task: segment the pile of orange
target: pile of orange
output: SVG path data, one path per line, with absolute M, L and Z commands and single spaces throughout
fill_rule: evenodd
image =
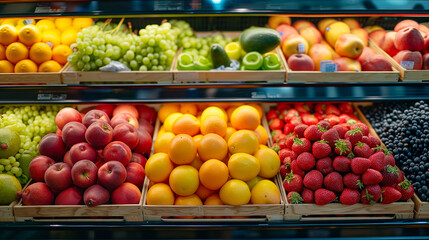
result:
M 42 72 L 59 72 L 67 62 L 67 58 L 72 52 L 70 45 L 76 41 L 78 32 L 83 28 L 93 24 L 92 18 L 57 18 L 55 19 L 44 19 L 36 21 L 31 19 L 6 19 L 0 21 L 0 73 L 15 73 Z
M 163 104 L 158 113 L 158 117 L 163 124 L 158 132 L 154 145 L 154 153 L 148 160 L 145 171 L 147 176 L 151 182 L 147 195 L 147 205 L 220 205 L 225 204 L 232 205 L 255 204 L 280 204 L 280 191 L 271 179 L 279 172 L 280 160 L 276 152 L 266 146 L 268 136 L 266 130 L 261 124 L 261 119 L 263 112 L 259 105 L 237 105 L 221 104 L 206 106 L 199 104 L 187 103 L 185 104 Z

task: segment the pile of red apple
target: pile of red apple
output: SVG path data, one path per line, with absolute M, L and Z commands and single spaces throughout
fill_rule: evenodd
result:
M 413 20 L 408 19 L 400 22 L 395 26 L 394 31 L 386 31 L 381 29 L 370 32 L 368 36 L 388 54 L 393 57 L 393 59 L 407 69 L 419 70 L 423 69 L 425 70 L 429 69 L 429 28 L 424 25 L 420 24 Z
M 34 158 L 29 165 L 29 170 L 33 183 L 22 192 L 22 200 L 24 205 L 80 205 L 95 206 L 108 203 L 117 204 L 139 204 L 143 183 L 145 176 L 144 167 L 152 145 L 153 124 L 155 123 L 156 113 L 152 108 L 142 105 L 119 104 L 121 105 L 102 105 L 85 109 L 80 112 L 73 108 L 68 107 L 60 110 L 56 117 L 57 133 L 48 134 L 39 142 L 39 151 L 41 155 Z

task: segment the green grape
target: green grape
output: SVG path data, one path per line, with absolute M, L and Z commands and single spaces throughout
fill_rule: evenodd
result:
M 3 165 L 0 165 L 0 173 L 2 173 L 5 169 Z
M 147 69 L 148 71 L 147 66 L 143 65 L 141 67 L 140 65 L 139 71 L 147 71 Z M 1 165 L 0 164 L 0 166 L 1 166 Z
M 6 165 L 5 168 L 6 171 L 10 171 L 12 169 L 12 165 L 8 164 L 10 165 Z

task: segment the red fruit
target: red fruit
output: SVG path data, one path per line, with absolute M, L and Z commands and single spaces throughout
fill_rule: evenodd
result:
M 292 150 L 298 155 L 304 152 L 310 152 L 311 150 L 311 144 L 309 140 L 305 138 L 296 138 L 298 137 L 294 138 L 294 142 L 292 146 Z
M 372 185 L 380 183 L 383 179 L 383 178 L 382 174 L 378 171 L 373 169 L 367 169 L 362 175 L 362 181 L 364 185 Z
M 40 154 L 43 155 L 47 156 L 58 162 L 62 160 L 64 155 L 67 150 L 61 136 L 58 135 L 53 133 L 49 133 L 42 138 L 39 143 L 38 149 Z
M 277 143 L 281 150 L 282 149 L 287 147 L 287 144 L 286 139 L 280 139 Z
M 368 134 L 369 143 L 368 145 L 372 148 L 374 148 L 380 145 L 381 145 L 380 139 L 379 139 L 375 136 L 371 134 Z
M 63 162 L 59 162 L 54 164 L 47 169 L 45 173 L 44 179 L 47 186 L 54 191 L 59 192 L 64 190 L 72 185 L 71 168 L 68 164 Z
M 327 157 L 317 160 L 316 165 L 316 169 L 322 173 L 324 175 L 326 175 L 334 171 L 332 164 L 332 159 L 330 157 Z
M 85 135 L 86 142 L 87 141 L 93 148 L 97 149 L 101 149 L 103 148 L 109 143 L 113 140 L 113 129 L 107 122 L 103 121 L 97 121 L 93 123 L 87 128 Z
M 358 157 L 369 158 L 373 154 L 374 150 L 371 148 L 370 148 L 368 144 L 360 142 L 358 142 L 355 146 L 353 150 L 354 155 Z
M 316 159 L 320 159 L 328 156 L 331 152 L 331 148 L 328 143 L 328 142 L 324 140 L 320 140 L 320 141 L 315 142 L 312 147 L 312 152 L 314 156 Z
M 398 182 L 398 184 L 404 181 L 405 179 L 403 172 L 400 170 L 398 170 L 399 177 L 398 178 L 397 184 Z
M 120 185 L 126 180 L 127 174 L 125 167 L 120 162 L 116 161 L 109 161 L 111 162 L 107 162 L 99 168 L 98 173 L 98 183 L 107 188 L 111 190 L 114 189 Z
M 139 188 L 140 189 L 142 189 L 145 176 L 145 172 L 143 166 L 139 164 L 134 162 L 130 162 L 126 167 L 127 175 L 125 182 L 129 182 L 133 184 Z
M 76 109 L 68 107 L 64 108 L 62 108 L 57 114 L 55 118 L 56 126 L 57 124 L 58 128 L 62 130 L 65 125 L 70 122 L 82 122 L 82 118 L 80 114 Z
M 371 161 L 367 158 L 356 157 L 351 160 L 351 167 L 352 171 L 356 174 L 361 174 L 365 172 L 371 165 Z
M 42 155 L 41 155 L 32 159 L 32 160 L 29 165 L 29 169 L 30 177 L 35 181 L 39 182 L 43 182 L 44 180 L 44 176 L 47 169 L 54 164 L 56 164 L 54 160 L 46 156 Z
M 390 165 L 386 165 L 381 172 L 382 176 L 381 186 L 394 186 L 398 183 L 399 177 L 399 169 L 396 167 Z
M 351 142 L 347 140 L 341 139 L 336 141 L 335 142 L 335 153 L 340 156 L 348 156 L 351 152 L 353 148 Z
M 54 195 L 47 185 L 41 182 L 37 182 L 30 185 L 23 191 L 22 196 L 22 200 L 24 205 L 49 205 L 53 204 L 54 200 Z
M 341 115 L 340 113 L 339 120 L 340 118 L 339 124 L 347 123 L 348 120 L 352 119 L 348 114 L 342 113 Z
M 296 126 L 295 126 L 294 130 L 295 134 L 297 137 L 302 138 L 304 137 L 304 133 L 305 131 L 308 127 L 308 125 L 304 124 L 300 124 Z
M 127 166 L 131 159 L 131 157 L 132 153 L 130 148 L 124 143 L 120 141 L 113 141 L 106 146 L 103 151 L 103 158 L 105 162 L 114 161 L 118 161 L 124 165 L 125 166 Z
M 297 117 L 299 116 L 299 112 L 298 111 L 294 109 L 290 109 L 286 114 L 283 114 L 283 118 L 284 116 L 283 121 L 284 119 L 285 123 L 289 123 L 292 119 L 293 117 Z
M 314 196 L 315 202 L 317 205 L 325 205 L 334 201 L 336 197 L 336 194 L 333 192 L 329 190 L 322 188 L 320 188 L 314 192 Z
M 314 113 L 314 116 L 319 120 L 317 121 L 322 121 L 326 116 L 326 114 L 316 113 Z
M 382 198 L 381 196 L 380 202 L 384 204 L 389 204 L 397 201 L 401 199 L 402 195 L 400 191 L 399 191 L 393 187 L 387 186 L 381 188 L 382 194 Z
M 293 192 L 293 191 L 297 192 L 301 192 L 303 188 L 303 181 L 301 176 L 293 173 L 292 171 L 291 173 L 287 174 L 285 179 L 283 182 L 283 186 L 287 193 L 288 192 Z
M 358 127 L 358 128 L 353 129 L 346 132 L 345 137 L 345 138 L 351 142 L 353 146 L 355 145 L 362 140 L 363 135 L 362 134 L 362 128 Z
M 137 146 L 139 139 L 137 128 L 136 128 L 132 125 L 128 123 L 122 123 L 118 125 L 113 129 L 113 140 L 122 142 L 129 146 L 130 150 Z
M 332 172 L 325 176 L 324 180 L 323 181 L 324 187 L 328 189 L 329 190 L 336 192 L 342 192 L 344 188 L 342 175 L 337 172 Z
M 306 174 L 304 178 L 303 183 L 305 187 L 310 189 L 314 191 L 322 187 L 323 185 L 323 177 L 322 173 L 317 170 L 312 170 Z
M 293 160 L 290 164 L 290 168 L 293 173 L 298 175 L 302 177 L 303 179 L 305 175 L 305 172 L 301 169 L 299 167 L 297 163 L 297 160 Z
M 303 203 L 314 203 L 314 192 L 312 190 L 305 188 L 304 189 L 302 192 Z
M 101 104 L 97 106 L 93 109 L 104 111 L 102 112 L 105 112 L 108 116 L 110 119 L 113 115 L 113 111 L 116 106 L 113 104 Z
M 279 104 L 278 102 L 276 109 L 281 112 L 284 110 L 289 110 L 293 107 L 290 106 L 290 104 L 282 102 L 280 102 Z
M 342 125 L 336 125 L 331 128 L 334 129 L 338 132 L 340 138 L 343 139 L 345 135 L 346 131 L 347 133 L 347 129 L 345 129 Z
M 283 161 L 286 157 L 290 157 L 291 160 L 295 160 L 297 158 L 297 154 L 291 150 L 287 148 L 283 148 L 285 149 L 281 149 L 278 154 L 282 162 L 283 162 Z
M 65 144 L 69 147 L 70 147 L 77 143 L 81 142 L 85 142 L 85 133 L 87 129 L 82 123 L 78 122 L 70 122 L 65 125 L 64 126 L 62 130 L 62 139 Z
M 294 145 L 294 140 L 296 137 L 296 135 L 294 134 L 289 134 L 288 136 L 287 134 L 286 140 L 286 144 L 287 148 L 292 149 L 293 143 Z
M 328 115 L 323 119 L 329 122 L 331 128 L 339 123 L 339 119 L 340 120 L 338 116 L 334 114 L 330 114 Z
M 305 171 L 309 171 L 309 170 L 313 169 L 316 163 L 314 156 L 310 153 L 308 152 L 304 152 L 300 154 L 299 154 L 296 160 L 299 168 Z
M 319 121 L 319 120 L 315 115 L 308 113 L 306 113 L 301 116 L 301 117 L 304 124 L 311 125 L 316 125 Z
M 148 157 L 149 154 L 151 149 L 152 143 L 152 137 L 148 132 L 143 130 L 139 128 L 138 131 L 139 137 L 139 141 L 137 145 L 134 149 L 132 149 L 133 151 L 144 155 L 144 156 Z
M 310 107 L 306 104 L 294 104 L 294 108 L 300 113 L 309 113 L 310 111 Z
M 97 153 L 89 144 L 85 142 L 81 142 L 74 145 L 70 148 L 69 155 L 70 161 L 74 164 L 82 160 L 89 160 L 93 162 L 97 162 Z
M 361 180 L 361 176 L 353 173 L 346 173 L 348 174 L 344 175 L 343 180 L 344 186 L 347 188 L 358 190 L 363 188 L 364 186 Z
M 340 197 L 340 202 L 345 205 L 353 205 L 357 203 L 359 203 L 361 197 L 359 192 L 358 191 L 353 189 L 345 188 L 341 194 Z
M 339 107 L 340 112 L 342 113 L 349 114 L 353 114 L 353 108 L 351 104 L 349 103 L 341 103 Z
M 357 123 L 356 123 L 351 126 L 351 130 L 361 128 L 361 132 L 363 136 L 368 136 L 369 132 L 369 129 L 367 125 L 363 123 L 359 122 Z
M 138 125 L 139 125 L 138 129 L 141 129 L 146 131 L 152 136 L 154 132 L 154 126 L 150 124 L 147 120 L 143 119 L 139 119 L 138 121 Z
M 110 124 L 110 119 L 108 115 L 103 111 L 94 109 L 85 114 L 85 115 L 82 120 L 82 122 L 87 128 L 93 123 L 99 120 L 102 120 L 108 124 Z
M 333 162 L 333 166 L 334 170 L 340 172 L 345 173 L 350 172 L 351 166 L 351 161 L 349 158 L 342 156 L 338 156 L 334 158 Z
M 284 124 L 283 120 L 282 120 L 278 118 L 274 118 L 274 119 L 269 120 L 269 126 L 270 130 L 283 130 Z
M 287 170 L 286 165 L 282 164 L 279 169 L 280 175 L 281 173 L 281 178 L 283 179 L 285 178 L 287 173 L 288 173 L 288 168 Z
M 269 110 L 266 114 L 266 117 L 268 121 L 270 121 L 279 117 L 279 111 L 274 109 Z
M 338 132 L 334 129 L 330 129 L 324 133 L 323 134 L 320 138 L 328 142 L 332 149 L 333 148 L 334 150 L 335 146 L 335 141 L 340 140 Z
M 151 124 L 155 124 L 156 119 L 157 115 L 156 111 L 152 108 L 145 105 L 137 105 L 135 106 L 138 112 L 139 120 L 141 119 L 145 119 L 146 120 Z
M 97 183 L 97 177 L 98 169 L 96 165 L 96 164 L 91 161 L 87 160 L 82 160 L 74 164 L 72 168 L 71 173 L 73 184 L 77 186 L 82 188 L 86 188 L 93 185 Z
M 326 113 L 328 115 L 332 114 L 335 115 L 339 116 L 341 113 L 341 111 L 335 106 L 331 104 L 329 104 L 326 108 L 325 114 Z
M 85 204 L 90 207 L 94 207 L 103 204 L 107 203 L 109 201 L 110 195 L 109 191 L 107 190 L 103 187 L 99 185 L 94 185 L 85 190 L 83 199 Z
M 385 165 L 385 157 L 383 152 L 377 152 L 373 154 L 369 157 L 369 159 L 371 163 L 371 168 L 372 168 L 378 171 L 382 171 Z
M 292 117 L 291 121 L 290 119 L 290 124 L 294 125 L 292 126 L 297 126 L 297 125 L 302 123 L 302 118 L 299 116 L 294 116 L 296 117 Z
M 323 103 L 319 103 L 315 105 L 315 110 L 314 108 L 315 113 L 325 114 L 327 106 L 327 104 Z
M 280 130 L 272 130 L 270 134 L 271 134 L 272 137 L 274 142 L 278 142 L 277 141 L 280 135 L 283 135 L 283 132 Z
M 81 188 L 74 186 L 71 187 L 66 189 L 60 193 L 59 193 L 55 199 L 55 205 L 83 205 L 83 191 Z
M 321 127 L 318 125 L 311 125 L 306 129 L 305 129 L 304 133 L 304 137 L 308 139 L 308 140 L 313 142 L 316 141 L 320 140 L 323 133 L 327 131 L 328 130 Z
M 385 163 L 386 165 L 395 166 L 396 164 L 395 159 L 391 153 L 386 149 L 385 154 Z M 386 154 L 387 151 L 387 156 Z
M 130 162 L 134 162 L 138 163 L 144 167 L 145 167 L 147 160 L 142 154 L 137 153 L 133 152 L 132 155 Z
M 111 199 L 113 204 L 138 204 L 140 200 L 141 196 L 141 193 L 139 189 L 134 184 L 125 182 L 113 191 L 111 195 Z
M 297 204 L 302 203 L 304 199 L 301 197 L 299 193 L 295 192 L 289 192 L 287 195 L 287 199 L 289 204 Z
M 323 129 L 326 129 L 326 131 L 330 128 L 330 124 L 329 122 L 325 120 L 321 120 L 317 125 L 318 126 Z
M 411 198 L 414 194 L 414 189 L 412 185 L 408 180 L 404 180 L 404 181 L 398 184 L 395 188 L 399 191 L 400 191 L 402 195 L 400 200 L 405 201 Z
M 361 203 L 368 204 L 376 203 L 381 197 L 381 190 L 380 186 L 376 184 L 377 185 L 370 185 L 365 187 L 361 192 Z

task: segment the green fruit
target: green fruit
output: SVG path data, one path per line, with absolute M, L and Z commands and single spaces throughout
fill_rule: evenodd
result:
M 257 70 L 261 69 L 264 60 L 261 54 L 255 51 L 254 52 L 250 52 L 245 55 L 242 61 L 242 63 L 244 66 L 246 70 Z
M 15 155 L 18 151 L 20 147 L 21 141 L 20 137 L 19 137 L 18 133 L 10 129 L 2 128 L 4 129 L 0 129 L 0 158 L 4 159 Z
M 253 27 L 255 28 L 250 28 L 243 31 L 240 35 L 239 40 L 241 47 L 245 52 L 249 52 L 256 51 L 263 54 L 272 50 L 276 48 L 281 42 L 281 38 L 280 34 L 276 31 L 272 29 L 259 27 Z
M 230 66 L 231 62 L 231 61 L 226 52 L 224 48 L 219 44 L 212 44 L 211 47 L 211 55 L 212 61 L 214 68 L 217 68 L 223 65 L 223 66 L 227 67 Z
M 30 162 L 31 162 L 34 157 L 30 154 L 24 153 L 24 155 L 23 153 L 19 159 L 19 161 L 20 165 L 19 165 L 22 170 L 23 174 L 30 178 L 29 167 Z
M 6 174 L 0 174 L 0 205 L 8 205 L 17 199 L 17 193 L 22 190 L 21 184 L 19 182 L 16 177 Z
M 246 183 L 249 187 L 250 191 L 259 181 L 266 179 L 259 176 L 256 176 L 256 177 L 246 182 Z
M 262 68 L 264 70 L 280 70 L 281 68 L 281 63 L 280 58 L 276 55 L 278 54 L 271 53 L 269 54 L 267 54 L 264 58 Z

